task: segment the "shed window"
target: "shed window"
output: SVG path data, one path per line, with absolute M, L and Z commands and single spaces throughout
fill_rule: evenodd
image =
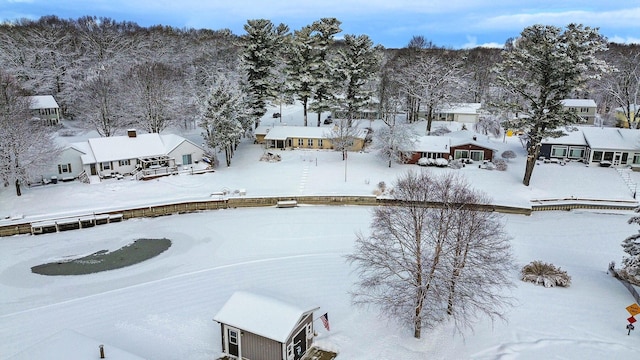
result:
M 313 327 L 311 322 L 306 324 L 306 338 L 308 339 L 312 339 L 313 337 Z
M 182 156 L 182 163 L 183 165 L 187 165 L 192 164 L 192 158 L 191 154 L 186 154 Z
M 229 343 L 233 345 L 238 345 L 238 332 L 234 330 L 229 330 Z

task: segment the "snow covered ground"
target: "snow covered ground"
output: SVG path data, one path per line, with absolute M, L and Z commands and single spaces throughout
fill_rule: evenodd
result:
M 235 290 L 245 290 L 275 297 L 305 307 L 320 306 L 320 313 L 329 312 L 332 332 L 326 332 L 317 321 L 318 344 L 339 352 L 339 360 L 395 359 L 584 359 L 635 358 L 640 351 L 639 332 L 626 336 L 627 306 L 635 302 L 624 287 L 605 272 L 610 261 L 621 262 L 621 241 L 638 229 L 626 223 L 632 212 L 618 211 L 582 211 L 535 213 L 530 217 L 511 215 L 503 217 L 520 267 L 534 259 L 550 262 L 569 272 L 573 279 L 571 288 L 545 288 L 517 281 L 518 271 L 513 270 L 515 307 L 507 314 L 508 322 L 482 322 L 461 337 L 447 324 L 423 333 L 421 341 L 412 338 L 412 330 L 380 317 L 376 308 L 353 308 L 348 293 L 355 278 L 343 257 L 352 251 L 356 231 L 368 232 L 371 208 L 306 206 L 292 209 L 232 209 L 177 216 L 133 220 L 81 230 L 35 236 L 17 236 L 0 239 L 0 358 L 29 359 L 42 342 L 66 328 L 147 359 L 214 359 L 220 352 L 219 327 L 211 319 Z M 99 184 L 62 183 L 29 189 L 17 198 L 11 188 L 0 189 L 0 217 L 5 224 L 15 217 L 36 219 L 175 200 L 209 198 L 213 191 L 245 189 L 248 196 L 336 194 L 372 194 L 381 180 L 391 185 L 398 174 L 418 166 L 394 164 L 390 169 L 372 153 L 351 153 L 346 165 L 335 151 L 281 151 L 282 162 L 270 163 L 257 161 L 265 149 L 249 142 L 241 144 L 230 168 L 222 167 L 212 174 L 172 176 L 151 181 L 109 180 Z M 516 150 L 517 155 L 506 172 L 488 171 L 470 165 L 460 170 L 431 169 L 435 171 L 459 171 L 475 186 L 489 193 L 497 204 L 529 206 L 531 199 L 578 198 L 633 201 L 631 190 L 615 170 L 570 163 L 565 166 L 544 163 L 536 167 L 530 188 L 520 184 L 524 168 L 524 151 L 516 139 L 495 139 L 495 148 Z M 165 237 L 174 241 L 171 248 L 157 257 L 131 267 L 89 275 L 50 277 L 30 273 L 30 266 L 105 250 L 115 250 L 142 237 Z M 295 116 L 285 108 L 283 121 Z M 632 173 L 632 180 L 640 182 L 637 174 Z

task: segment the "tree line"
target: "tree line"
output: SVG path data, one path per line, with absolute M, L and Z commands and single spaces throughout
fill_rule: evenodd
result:
M 519 39 L 508 39 L 503 49 L 480 48 L 459 50 L 438 47 L 423 36 L 414 36 L 402 49 L 386 49 L 373 43 L 367 35 L 346 34 L 336 39 L 342 31 L 340 21 L 334 18 L 323 18 L 292 32 L 286 24 L 277 25 L 266 19 L 248 20 L 244 27 L 245 34 L 238 36 L 228 30 L 180 29 L 164 26 L 141 27 L 131 22 L 117 22 L 108 18 L 89 16 L 66 20 L 51 15 L 35 20 L 21 20 L 0 24 L 0 71 L 14 79 L 22 95 L 51 94 L 58 100 L 64 117 L 103 136 L 112 136 L 132 127 L 158 133 L 169 128 L 201 128 L 206 145 L 215 153 L 225 153 L 225 164 L 230 165 L 234 150 L 242 137 L 256 127 L 269 106 L 299 101 L 303 105 L 305 125 L 319 125 L 322 112 L 338 110 L 342 118 L 336 122 L 342 129 L 343 157 L 348 147 L 352 124 L 364 110 L 374 110 L 387 125 L 381 153 L 386 154 L 390 166 L 404 143 L 411 139 L 404 126 L 420 120 L 426 120 L 426 133 L 430 135 L 438 106 L 452 102 L 483 102 L 479 126 L 484 131 L 498 132 L 506 124 L 520 127 L 537 142 L 542 138 L 557 133 L 537 130 L 528 123 L 504 123 L 518 114 L 548 113 L 551 103 L 530 100 L 532 95 L 517 89 L 532 89 L 539 94 L 545 93 L 533 77 L 516 85 L 514 74 L 536 73 L 533 68 L 521 69 L 506 66 L 507 62 L 517 63 L 511 55 L 538 43 L 524 41 L 526 30 Z M 569 74 L 575 80 L 554 95 L 556 103 L 559 96 L 596 99 L 603 120 L 612 123 L 612 109 L 622 108 L 631 127 L 640 125 L 639 114 L 635 109 L 640 93 L 640 70 L 637 64 L 640 46 L 609 44 L 593 29 L 574 26 L 566 31 L 553 27 L 538 26 L 539 39 L 546 45 L 539 54 L 547 56 L 535 65 L 557 72 L 554 46 L 589 40 L 585 46 L 569 47 L 575 56 L 587 56 L 590 60 L 584 63 L 569 61 L 565 64 L 581 70 Z M 318 114 L 314 122 L 308 119 L 308 111 Z M 600 67 L 589 66 L 599 62 L 609 65 Z M 529 169 L 523 182 L 528 185 Z

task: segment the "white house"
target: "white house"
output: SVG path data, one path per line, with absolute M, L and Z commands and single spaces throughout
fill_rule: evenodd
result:
M 481 103 L 450 103 L 441 105 L 436 111 L 436 119 L 440 121 L 453 121 L 457 122 L 474 124 L 478 122 L 479 116 L 479 111 L 481 107 Z
M 561 101 L 564 108 L 573 111 L 583 119 L 585 124 L 594 125 L 597 106 L 593 99 L 565 99 Z
M 60 120 L 60 110 L 58 105 L 55 99 L 52 95 L 40 95 L 36 96 L 30 96 L 30 107 L 31 113 L 34 119 L 42 120 L 45 124 L 50 125 L 57 125 Z
M 86 181 L 91 176 L 98 176 L 102 178 L 123 175 L 134 175 L 138 179 L 165 175 L 177 172 L 183 169 L 188 169 L 196 163 L 203 159 L 205 152 L 203 148 L 180 136 L 172 134 L 139 134 L 134 130 L 128 130 L 127 136 L 119 136 L 89 139 L 83 142 L 73 143 L 63 150 L 56 163 L 44 177 L 49 178 L 54 176 L 60 180 L 79 178 Z

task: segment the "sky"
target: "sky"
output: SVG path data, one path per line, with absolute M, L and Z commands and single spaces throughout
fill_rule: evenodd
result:
M 637 231 L 639 226 L 626 223 L 635 212 L 628 210 L 587 210 L 535 212 L 531 215 L 505 215 L 502 220 L 512 244 L 516 266 L 510 275 L 516 286 L 509 291 L 515 306 L 506 312 L 506 322 L 481 319 L 473 329 L 457 335 L 449 322 L 425 331 L 421 340 L 414 340 L 411 328 L 379 316 L 379 309 L 354 307 L 349 300 L 356 274 L 343 257 L 353 251 L 356 232 L 368 233 L 373 209 L 362 206 L 300 206 L 296 208 L 241 208 L 129 220 L 90 228 L 39 235 L 24 235 L 0 238 L 0 358 L 12 360 L 88 358 L 97 357 L 99 344 L 105 344 L 108 359 L 214 359 L 221 353 L 220 326 L 212 320 L 234 291 L 247 291 L 287 302 L 305 309 L 319 307 L 313 318 L 328 312 L 332 331 L 326 332 L 319 321 L 315 321 L 316 344 L 339 353 L 337 360 L 446 359 L 506 360 L 561 359 L 633 359 L 640 351 L 640 329 L 627 336 L 627 307 L 635 302 L 629 292 L 605 271 L 611 260 L 619 264 L 624 254 L 620 242 Z M 0 224 L 23 218 L 30 221 L 161 203 L 211 199 L 211 193 L 225 189 L 246 189 L 246 196 L 336 195 L 371 195 L 381 180 L 390 185 L 404 171 L 427 169 L 418 166 L 394 164 L 391 168 L 372 151 L 350 153 L 346 163 L 338 151 L 270 150 L 282 155 L 279 162 L 258 161 L 266 149 L 248 139 L 240 144 L 229 167 L 221 166 L 213 173 L 198 175 L 181 174 L 150 181 L 108 179 L 91 185 L 75 181 L 23 189 L 23 195 L 17 198 L 12 187 L 0 188 Z M 497 151 L 512 150 L 517 154 L 506 171 L 489 171 L 471 165 L 461 169 L 427 168 L 437 173 L 454 172 L 467 179 L 473 187 L 488 194 L 496 204 L 527 207 L 535 200 L 572 198 L 638 203 L 621 177 L 614 169 L 571 162 L 564 166 L 543 163 L 535 167 L 530 187 L 521 184 L 527 154 L 516 137 L 489 138 Z M 169 238 L 173 246 L 158 256 L 130 267 L 80 276 L 44 276 L 31 273 L 30 267 L 44 263 L 74 259 L 103 250 L 114 251 L 140 238 Z M 519 281 L 519 268 L 534 260 L 549 262 L 568 272 L 572 279 L 570 288 L 546 288 Z M 303 115 L 299 107 L 287 106 L 283 108 L 283 122 L 299 126 Z M 80 137 L 96 137 L 95 133 L 79 133 L 64 139 L 78 142 Z M 269 115 L 277 109 L 272 107 L 262 120 L 281 123 Z M 632 172 L 633 180 L 640 183 L 640 172 Z M 379 121 L 370 124 L 376 129 L 383 124 Z
M 456 49 L 480 46 L 501 47 L 508 38 L 517 37 L 525 27 L 535 24 L 542 24 L 563 27 L 572 22 L 599 28 L 601 33 L 612 42 L 623 43 L 640 43 L 640 5 L 639 1 L 619 0 L 520 0 L 512 1 L 478 0 L 316 0 L 301 1 L 281 0 L 208 0 L 55 0 L 0 0 L 0 20 L 14 20 L 22 18 L 36 19 L 45 15 L 55 15 L 64 19 L 74 19 L 87 15 L 112 18 L 118 21 L 132 21 L 142 26 L 165 25 L 182 28 L 230 29 L 234 34 L 241 35 L 245 33 L 243 27 L 249 19 L 266 18 L 277 24 L 283 23 L 296 30 L 323 17 L 334 17 L 341 21 L 343 32 L 336 37 L 346 34 L 367 35 L 376 43 L 389 48 L 405 47 L 413 36 L 421 35 L 439 46 Z

